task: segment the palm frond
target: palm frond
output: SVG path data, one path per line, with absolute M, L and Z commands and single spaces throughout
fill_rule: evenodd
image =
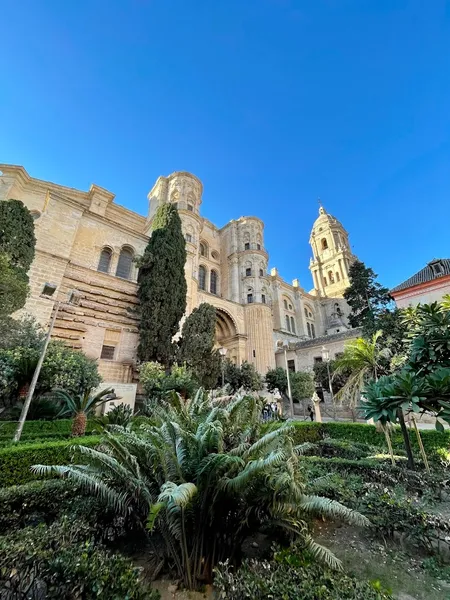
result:
M 342 562 L 329 549 L 314 541 L 310 535 L 307 535 L 304 540 L 307 548 L 309 550 L 316 560 L 324 564 L 334 570 L 342 571 L 343 567 Z
M 301 509 L 307 513 L 317 516 L 328 517 L 332 519 L 338 519 L 357 526 L 370 526 L 370 522 L 369 519 L 357 511 L 353 510 L 334 500 L 320 496 L 308 495 L 303 498 L 301 504 Z
M 183 483 L 178 485 L 172 482 L 167 482 L 161 487 L 161 492 L 158 498 L 158 503 L 171 503 L 178 507 L 185 508 L 197 493 L 197 488 L 192 482 Z

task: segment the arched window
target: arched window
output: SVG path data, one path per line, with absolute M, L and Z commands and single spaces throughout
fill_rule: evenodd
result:
M 247 303 L 253 303 L 253 295 L 252 293 L 248 293 L 247 296 Z
M 120 277 L 124 279 L 129 279 L 130 277 L 133 259 L 133 251 L 129 248 L 122 248 L 120 253 L 116 271 L 116 276 Z
M 288 308 L 288 304 L 286 299 L 283 300 L 284 307 L 287 311 Z
M 187 210 L 191 212 L 195 211 L 194 210 L 194 206 L 192 204 L 188 203 L 187 206 Z
M 206 290 L 206 268 L 202 265 L 200 265 L 199 270 L 199 289 L 204 290 Z
M 190 233 L 186 233 L 185 236 L 186 242 L 192 243 L 192 235 Z
M 285 316 L 286 324 L 286 328 L 289 332 L 290 330 L 290 320 L 288 315 Z
M 206 244 L 207 243 L 201 242 L 200 245 L 200 255 L 206 257 L 208 256 L 208 248 Z
M 308 309 L 305 307 L 304 309 L 305 317 L 308 317 Z
M 313 323 L 311 323 L 311 335 L 314 339 L 316 337 L 315 332 L 315 327 Z
M 340 276 L 338 272 L 336 272 L 336 281 L 339 282 L 340 280 Z
M 218 276 L 217 271 L 213 270 L 211 270 L 210 277 L 210 293 L 215 294 L 217 294 L 217 286 Z
M 330 284 L 333 284 L 334 282 L 334 276 L 332 271 L 329 271 L 328 273 L 328 277 Z
M 98 266 L 97 270 L 101 272 L 108 273 L 109 273 L 110 265 L 112 256 L 112 252 L 110 248 L 103 248 L 100 255 Z
M 307 326 L 308 336 L 311 337 L 311 325 L 308 321 Z
M 322 250 L 324 250 L 328 248 L 328 243 L 326 238 L 322 238 L 321 243 Z
M 296 330 L 294 318 L 293 316 L 290 317 L 291 323 L 291 329 L 292 333 L 296 334 Z

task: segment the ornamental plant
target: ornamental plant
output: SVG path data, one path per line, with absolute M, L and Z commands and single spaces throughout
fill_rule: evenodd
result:
M 121 515 L 132 517 L 143 528 L 163 542 L 162 556 L 175 568 L 176 574 L 190 590 L 212 580 L 214 568 L 222 560 L 237 561 L 244 539 L 258 531 L 283 532 L 299 540 L 316 556 L 337 568 L 341 564 L 329 551 L 314 542 L 309 531 L 308 520 L 314 515 L 343 519 L 357 525 L 368 525 L 367 518 L 335 501 L 307 494 L 303 471 L 299 464 L 299 457 L 305 450 L 305 446 L 292 444 L 295 427 L 290 421 L 275 428 L 264 426 L 261 421 L 262 401 L 251 396 L 240 396 L 210 399 L 200 390 L 193 399 L 184 400 L 176 394 L 155 409 L 153 424 L 143 424 L 140 430 L 133 432 L 123 429 L 114 434 L 107 431 L 100 449 L 79 446 L 83 456 L 83 465 L 54 466 L 36 465 L 32 470 L 39 474 L 55 473 L 79 483 L 85 491 L 99 498 Z

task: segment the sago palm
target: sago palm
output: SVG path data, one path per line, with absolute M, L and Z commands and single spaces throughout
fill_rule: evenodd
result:
M 72 436 L 75 437 L 83 436 L 85 434 L 88 416 L 94 412 L 97 407 L 108 401 L 105 397 L 112 393 L 112 389 L 106 389 L 92 396 L 90 389 L 86 390 L 80 394 L 76 395 L 71 395 L 64 390 L 59 389 L 54 391 L 63 401 L 64 405 L 58 416 L 61 417 L 73 417 L 72 430 Z
M 358 525 L 369 524 L 365 517 L 332 500 L 306 495 L 304 476 L 299 464 L 299 456 L 306 446 L 295 446 L 291 438 L 295 428 L 290 422 L 264 429 L 260 418 L 262 406 L 260 400 L 251 396 L 241 396 L 210 399 L 200 390 L 192 400 L 185 401 L 175 394 L 155 412 L 156 425 L 142 425 L 138 432 L 117 428 L 115 432 L 107 431 L 101 451 L 81 446 L 85 465 L 81 466 L 34 466 L 36 473 L 55 473 L 72 478 L 120 513 L 135 519 L 152 534 L 158 533 L 164 541 L 164 554 L 190 590 L 212 580 L 213 568 L 225 559 L 238 560 L 243 541 L 255 531 L 279 529 L 301 538 L 317 556 L 338 567 L 340 562 L 327 550 L 315 543 L 309 535 L 307 522 L 311 516 L 318 515 L 344 519 Z

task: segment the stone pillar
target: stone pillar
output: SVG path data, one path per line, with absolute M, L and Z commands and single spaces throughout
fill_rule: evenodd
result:
M 245 306 L 246 329 L 248 337 L 247 342 L 247 361 L 254 364 L 256 369 L 259 373 L 264 375 L 268 370 L 275 367 L 275 355 L 273 345 L 273 327 L 270 307 L 262 304 L 250 304 Z

